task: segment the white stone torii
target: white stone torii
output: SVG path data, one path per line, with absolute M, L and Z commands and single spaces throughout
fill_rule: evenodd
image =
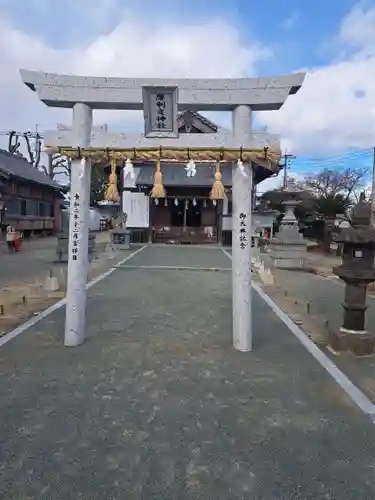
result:
M 178 91 L 178 105 L 180 109 L 190 109 L 196 111 L 232 111 L 233 131 L 226 134 L 183 134 L 177 138 L 151 138 L 138 134 L 122 134 L 121 141 L 116 138 L 115 145 L 106 131 L 100 133 L 103 143 L 99 145 L 104 148 L 150 148 L 154 147 L 203 148 L 254 148 L 254 136 L 252 132 L 252 111 L 278 110 L 290 94 L 295 94 L 300 88 L 305 77 L 304 73 L 262 78 L 222 79 L 182 79 L 114 78 L 73 76 L 21 70 L 22 81 L 32 90 L 36 91 L 41 101 L 52 107 L 73 108 L 72 130 L 63 132 L 57 140 L 59 146 L 87 148 L 91 146 L 93 109 L 143 110 L 143 87 L 176 87 Z M 86 159 L 72 161 L 71 190 L 71 206 L 67 298 L 64 342 L 65 346 L 78 346 L 84 341 L 86 317 L 86 287 L 88 268 L 87 250 L 89 226 L 88 219 L 91 173 L 90 162 Z M 251 165 L 247 164 L 245 168 L 245 177 L 237 165 L 232 166 L 232 195 L 233 199 L 232 218 L 232 269 L 233 337 L 234 347 L 241 351 L 250 351 L 252 347 L 251 280 L 251 248 L 252 176 Z M 243 249 L 238 243 L 241 232 L 240 214 L 245 214 L 249 244 Z M 73 254 L 75 216 L 80 223 L 80 241 L 75 254 Z M 77 213 L 74 212 L 74 197 L 77 193 L 80 199 Z

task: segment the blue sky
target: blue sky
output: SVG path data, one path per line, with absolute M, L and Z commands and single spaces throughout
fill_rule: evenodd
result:
M 157 11 L 161 17 L 179 22 L 192 23 L 201 19 L 223 18 L 233 21 L 240 29 L 243 40 L 256 40 L 272 47 L 276 53 L 271 65 L 265 62 L 259 69 L 263 74 L 294 71 L 299 67 L 312 67 L 330 62 L 332 54 L 330 47 L 333 33 L 337 31 L 343 18 L 357 2 L 350 0 L 316 0 L 309 2 L 302 0 L 264 0 L 260 1 L 242 0 L 157 0 L 145 0 L 131 1 L 124 0 L 116 2 L 120 9 L 135 5 L 138 11 Z M 71 3 L 69 8 L 65 8 L 58 12 L 58 24 L 53 18 L 59 5 L 51 0 L 40 2 L 41 8 L 35 8 L 38 2 L 26 0 L 0 0 L 9 19 L 22 30 L 37 36 L 41 34 L 53 47 L 64 48 L 72 44 L 86 42 L 90 37 L 109 32 L 119 20 L 115 9 L 110 9 L 109 14 L 105 16 L 99 30 L 87 34 L 78 21 L 84 11 L 80 7 L 80 0 Z M 63 25 L 68 26 L 67 33 Z M 363 5 L 371 5 L 370 1 Z M 57 30 L 56 23 L 60 26 Z
M 340 167 L 349 160 L 371 164 L 371 149 L 375 141 L 375 1 L 356 2 L 352 0 L 317 0 L 310 2 L 299 0 L 215 0 L 59 0 L 0 0 L 0 62 L 2 69 L 0 76 L 0 130 L 34 128 L 37 123 L 40 130 L 56 127 L 56 123 L 69 123 L 70 113 L 44 107 L 19 81 L 18 67 L 51 71 L 108 76 L 160 76 L 227 77 L 262 76 L 306 70 L 308 74 L 301 90 L 295 97 L 291 97 L 280 111 L 256 115 L 255 124 L 281 136 L 283 148 L 297 156 L 291 168 L 299 172 L 312 168 L 316 163 Z M 141 129 L 140 115 L 102 112 L 95 115 L 97 123 L 106 123 L 114 130 Z M 229 116 L 216 116 L 220 124 L 229 125 Z M 319 163 L 318 157 L 330 158 Z M 346 155 L 357 150 L 357 155 Z

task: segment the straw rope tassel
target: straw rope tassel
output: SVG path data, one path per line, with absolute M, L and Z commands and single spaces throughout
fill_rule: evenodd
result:
M 225 189 L 221 179 L 222 179 L 222 177 L 220 171 L 220 164 L 218 161 L 216 165 L 216 170 L 214 176 L 214 180 L 211 192 L 210 193 L 210 199 L 213 200 L 220 200 L 224 199 L 225 193 Z
M 163 175 L 161 171 L 161 162 L 160 157 L 156 162 L 156 170 L 154 178 L 154 184 L 151 192 L 150 195 L 152 198 L 165 198 L 166 194 L 166 192 L 163 183 Z
M 107 188 L 105 195 L 105 200 L 112 202 L 119 202 L 120 198 L 117 186 L 117 176 L 116 169 L 117 165 L 116 163 L 116 159 L 112 159 L 111 162 L 111 171 Z

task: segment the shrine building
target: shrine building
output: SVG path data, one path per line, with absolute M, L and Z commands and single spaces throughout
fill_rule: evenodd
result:
M 197 165 L 196 176 L 187 176 L 184 164 L 179 165 L 162 162 L 161 167 L 166 195 L 165 199 L 151 198 L 149 194 L 154 182 L 155 162 L 134 163 L 135 179 L 124 179 L 120 168 L 118 173 L 122 210 L 128 214 L 127 227 L 132 229 L 133 239 L 138 242 L 171 243 L 218 243 L 231 244 L 231 225 L 232 203 L 231 193 L 232 183 L 232 164 L 222 164 L 220 169 L 226 193 L 225 200 L 210 200 L 209 194 L 212 187 L 215 165 L 209 167 Z M 212 122 L 198 112 L 184 111 L 179 114 L 178 123 L 179 133 L 219 133 L 226 130 Z M 272 226 L 275 215 L 274 211 L 254 211 L 254 227 L 261 231 L 272 232 Z M 275 173 L 263 166 L 253 164 L 254 177 L 253 182 L 253 207 L 255 207 L 256 185 Z

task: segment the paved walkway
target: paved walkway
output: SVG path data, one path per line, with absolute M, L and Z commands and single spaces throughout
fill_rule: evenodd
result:
M 194 270 L 120 268 L 90 290 L 88 304 L 88 340 L 76 350 L 61 346 L 64 310 L 57 311 L 0 349 L 0 500 L 76 500 L 194 500 L 369 500 L 375 498 L 375 428 L 261 299 L 255 293 L 253 299 L 255 344 L 253 353 L 236 353 L 231 344 L 231 288 L 229 271 L 202 271 L 199 267 L 229 268 L 229 259 L 218 249 L 148 247 L 125 264 L 136 266 L 171 265 L 198 268 Z

